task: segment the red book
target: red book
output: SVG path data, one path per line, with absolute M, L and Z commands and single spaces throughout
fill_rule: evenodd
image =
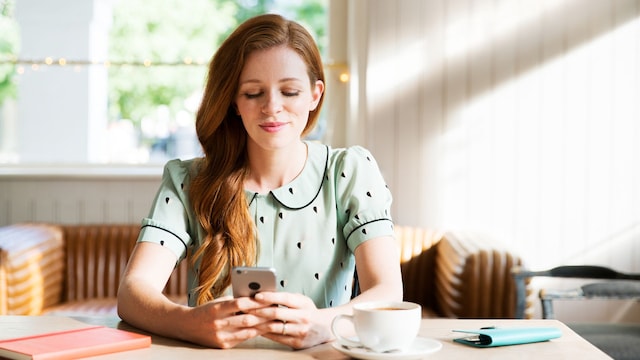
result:
M 10 339 L 0 340 L 0 357 L 11 359 L 73 359 L 149 347 L 151 343 L 151 337 L 149 336 L 103 326 L 96 326 L 65 331 L 53 332 L 31 336 Z

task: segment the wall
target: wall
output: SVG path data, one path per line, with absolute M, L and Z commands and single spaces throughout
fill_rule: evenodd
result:
M 640 1 L 609 1 L 432 1 L 410 0 L 393 1 L 368 1 L 368 38 L 366 98 L 366 145 L 371 148 L 396 196 L 394 212 L 398 223 L 488 231 L 511 243 L 540 267 L 585 258 L 597 248 L 602 260 L 628 270 L 640 271 L 640 250 L 637 245 L 640 228 L 640 62 Z M 609 252 L 617 241 L 630 236 L 636 240 L 621 254 Z
M 522 0 L 518 1 L 460 0 L 351 0 L 348 7 L 349 19 L 347 42 L 352 77 L 346 143 L 362 143 L 373 151 L 395 197 L 393 213 L 397 224 L 480 231 L 506 242 L 535 270 L 566 263 L 585 263 L 609 265 L 622 271 L 640 272 L 640 48 L 640 0 Z M 0 168 L 0 225 L 21 221 L 93 222 L 138 222 L 147 212 L 159 180 L 159 170 L 150 170 L 141 176 L 79 175 L 73 171 L 58 171 L 58 176 L 40 175 Z M 615 320 L 639 320 L 637 304 L 617 307 L 599 315 Z M 576 306 L 569 318 L 584 318 Z
M 110 223 L 139 223 L 147 214 L 159 185 L 162 168 L 154 167 L 79 166 L 47 167 L 16 166 L 9 168 L 0 168 L 0 226 L 21 222 L 49 222 L 71 224 Z
M 588 263 L 608 265 L 623 271 L 640 272 L 640 74 L 640 0 L 522 0 L 518 1 L 470 0 L 375 0 L 360 2 L 367 10 L 354 16 L 367 21 L 366 85 L 359 92 L 366 97 L 365 111 L 358 120 L 366 124 L 365 144 L 375 155 L 395 196 L 394 214 L 397 223 L 449 229 L 467 229 L 486 233 L 502 240 L 522 255 L 532 268 L 539 269 L 567 263 Z

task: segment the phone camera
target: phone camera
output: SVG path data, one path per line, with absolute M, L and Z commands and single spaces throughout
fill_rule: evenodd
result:
M 260 284 L 256 282 L 250 282 L 248 285 L 248 287 L 252 290 L 256 291 L 260 289 Z

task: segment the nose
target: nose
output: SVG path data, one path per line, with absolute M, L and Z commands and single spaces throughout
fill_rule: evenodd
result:
M 278 92 L 272 91 L 265 96 L 265 101 L 262 107 L 262 112 L 267 115 L 273 115 L 279 113 L 282 109 L 283 105 L 281 96 Z

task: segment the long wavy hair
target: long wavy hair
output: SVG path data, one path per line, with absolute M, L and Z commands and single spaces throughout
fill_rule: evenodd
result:
M 196 116 L 196 131 L 205 155 L 189 188 L 189 197 L 198 220 L 206 234 L 201 245 L 191 258 L 193 266 L 200 258 L 199 283 L 197 289 L 197 305 L 202 304 L 220 296 L 230 284 L 231 267 L 238 266 L 255 265 L 257 258 L 257 241 L 253 222 L 250 216 L 244 191 L 244 183 L 248 170 L 247 145 L 247 133 L 235 107 L 235 99 L 238 91 L 239 79 L 249 53 L 278 46 L 287 46 L 297 52 L 306 64 L 311 87 L 318 80 L 325 81 L 321 56 L 313 37 L 299 24 L 274 14 L 265 14 L 250 19 L 240 25 L 221 45 L 211 60 L 203 98 Z M 315 110 L 311 111 L 302 135 L 307 135 L 316 125 L 323 100 L 323 96 Z

